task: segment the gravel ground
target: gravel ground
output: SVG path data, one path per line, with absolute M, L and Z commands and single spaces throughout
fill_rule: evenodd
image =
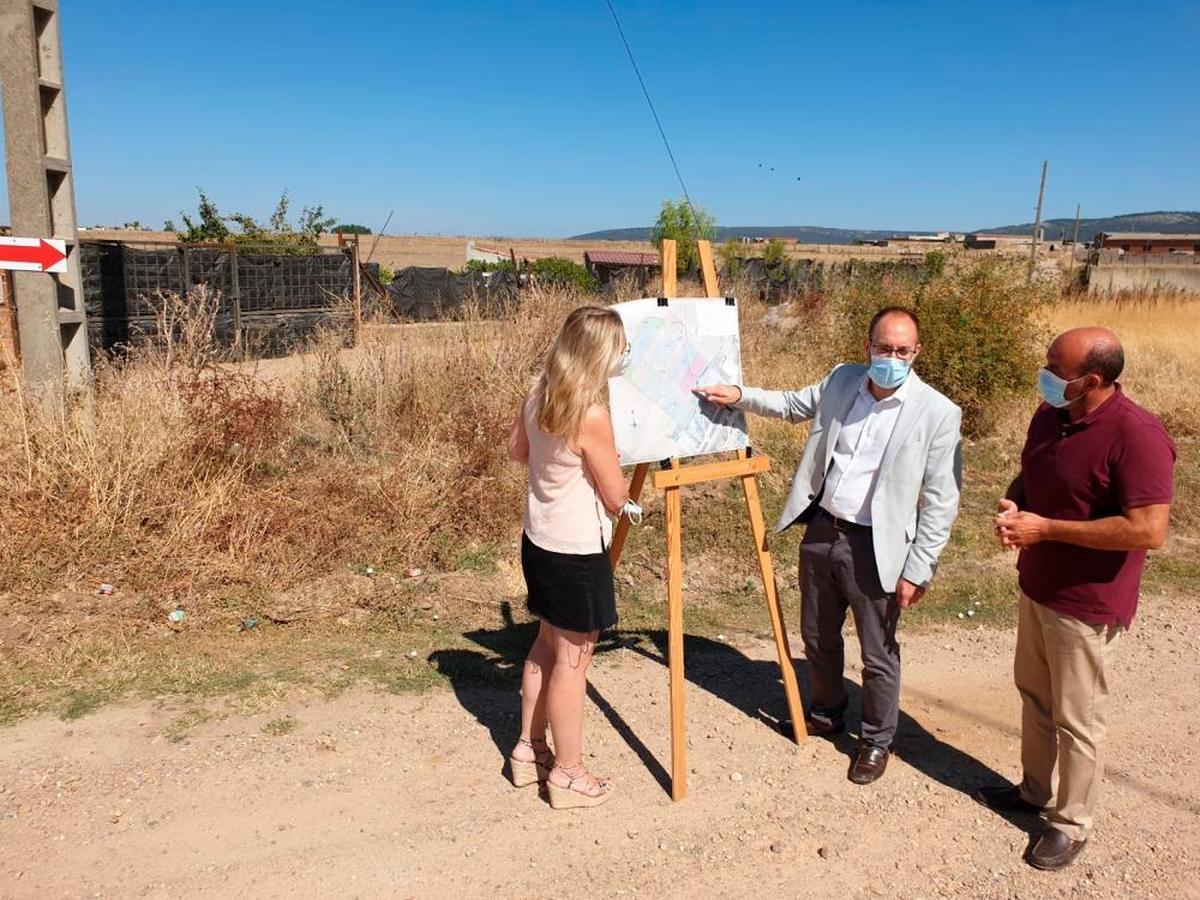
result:
M 1011 684 L 1012 632 L 971 626 L 906 633 L 903 711 L 895 755 L 883 780 L 864 788 L 845 780 L 853 738 L 789 743 L 773 725 L 785 707 L 766 635 L 730 632 L 727 640 L 688 639 L 689 797 L 675 805 L 664 791 L 669 754 L 666 674 L 653 639 L 608 650 L 596 660 L 587 729 L 595 769 L 616 776 L 619 795 L 601 809 L 555 813 L 532 788 L 514 790 L 501 775 L 503 756 L 515 735 L 519 699 L 509 688 L 464 679 L 426 694 L 394 696 L 362 688 L 331 700 L 296 694 L 266 713 L 201 722 L 180 741 L 168 737 L 183 708 L 167 699 L 110 706 L 72 723 L 45 716 L 6 728 L 0 746 L 0 894 L 5 897 L 460 896 L 749 896 L 1200 897 L 1200 794 L 1197 790 L 1200 614 L 1189 597 L 1148 607 L 1119 648 L 1105 790 L 1096 831 L 1077 863 L 1063 873 L 1037 873 L 1020 860 L 1037 821 L 1002 818 L 972 803 L 965 792 L 980 782 L 1018 774 L 1018 698 Z M 462 672 L 461 660 L 435 656 L 429 663 Z

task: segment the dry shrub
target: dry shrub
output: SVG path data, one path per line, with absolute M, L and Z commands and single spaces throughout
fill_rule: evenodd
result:
M 251 366 L 222 359 L 203 327 L 213 298 L 172 298 L 164 340 L 116 361 L 98 360 L 95 399 L 48 423 L 29 412 L 14 392 L 0 397 L 0 590 L 40 590 L 105 581 L 145 593 L 147 611 L 185 600 L 192 616 L 223 615 L 225 598 L 281 590 L 352 564 L 448 566 L 468 543 L 506 544 L 518 535 L 525 471 L 505 459 L 505 438 L 514 415 L 567 311 L 595 299 L 568 289 L 534 288 L 499 321 L 468 314 L 464 321 L 365 328 L 359 346 L 349 349 L 339 331 L 321 335 L 270 382 Z M 748 382 L 794 388 L 820 379 L 850 340 L 857 359 L 864 323 L 846 326 L 851 308 L 838 296 L 799 298 L 771 307 L 752 299 L 741 302 L 744 365 Z M 1178 426 L 1194 427 L 1186 310 L 1169 308 L 1168 326 L 1157 325 L 1163 310 L 1112 308 L 1113 322 L 1130 347 L 1129 392 Z M 783 464 L 798 452 L 804 430 L 755 418 L 755 440 Z M 1008 302 L 1015 296 L 989 282 L 987 294 L 967 280 L 938 288 L 937 299 Z M 1016 441 L 1032 404 L 1032 381 L 1021 405 L 998 405 Z M 857 295 L 865 306 L 910 298 L 910 286 L 884 285 L 884 292 Z M 925 337 L 932 357 L 954 322 L 934 316 L 936 329 Z M 1088 304 L 1080 317 L 1106 308 Z
M 12 395 L 0 399 L 0 590 L 38 589 L 104 580 L 159 596 L 162 603 L 209 598 L 255 586 L 280 588 L 351 562 L 428 565 L 435 554 L 466 540 L 492 542 L 508 538 L 519 524 L 523 473 L 504 458 L 509 425 L 555 331 L 569 310 L 587 300 L 569 289 L 536 288 L 501 321 L 483 321 L 475 310 L 464 321 L 365 331 L 360 346 L 349 350 L 340 331 L 319 335 L 290 376 L 270 383 L 245 365 L 232 362 L 211 342 L 218 297 L 206 294 L 164 298 L 159 341 L 135 348 L 119 359 L 97 359 L 95 400 L 69 409 L 58 421 L 43 421 Z
M 903 277 L 861 278 L 836 289 L 831 298 L 838 319 L 835 344 L 844 359 L 861 360 L 869 320 L 881 306 L 900 305 L 914 309 L 920 317 L 923 351 L 917 366 L 922 378 L 956 402 L 962 408 L 964 433 L 972 437 L 992 432 L 1000 423 L 1009 400 L 1030 395 L 1046 344 L 1044 313 L 1056 289 L 1049 281 L 1026 285 L 1022 265 L 994 256 L 970 265 L 961 265 L 920 283 Z

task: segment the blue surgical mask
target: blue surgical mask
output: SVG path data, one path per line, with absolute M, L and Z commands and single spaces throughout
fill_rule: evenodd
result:
M 880 357 L 872 356 L 868 372 L 869 378 L 874 384 L 883 389 L 894 389 L 903 384 L 911 370 L 911 362 L 889 357 Z
M 1065 398 L 1065 391 L 1068 385 L 1087 377 L 1086 375 L 1070 381 L 1066 380 L 1044 368 L 1039 371 L 1037 378 L 1037 387 L 1040 394 L 1045 401 L 1052 406 L 1060 409 L 1068 406 L 1084 395 L 1069 400 Z

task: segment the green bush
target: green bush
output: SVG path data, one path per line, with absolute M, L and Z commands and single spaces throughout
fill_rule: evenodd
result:
M 393 270 L 386 266 L 381 264 L 379 270 L 379 274 L 378 278 L 380 283 L 384 285 L 388 285 L 393 281 L 395 276 Z
M 914 309 L 920 318 L 923 351 L 915 365 L 921 378 L 951 398 L 963 410 L 963 431 L 970 436 L 982 435 L 994 427 L 998 404 L 1018 396 L 1034 397 L 1034 383 L 1047 340 L 1041 315 L 1053 296 L 1054 285 L 1037 284 L 1027 287 L 1023 265 L 994 257 L 952 272 L 929 277 L 925 283 L 894 275 L 875 275 L 858 278 L 834 290 L 830 302 L 839 321 L 834 332 L 840 336 L 839 355 L 842 360 L 862 360 L 862 346 L 871 317 L 882 306 L 901 305 Z
M 781 283 L 788 281 L 792 273 L 792 269 L 787 256 L 785 246 L 782 241 L 772 238 L 764 247 L 762 256 L 767 277 L 770 282 Z
M 746 245 L 736 239 L 729 239 L 717 249 L 717 253 L 725 269 L 725 273 L 732 278 L 737 277 L 741 272 L 748 254 Z
M 595 291 L 598 287 L 597 281 L 583 264 L 559 257 L 543 257 L 533 262 L 530 269 L 534 277 L 546 284 L 561 286 L 574 286 L 588 292 Z
M 335 224 L 332 229 L 334 233 L 366 235 L 372 234 L 371 229 L 365 226 L 357 224 Z
M 178 239 L 186 243 L 214 242 L 244 244 L 270 248 L 272 252 L 286 254 L 315 254 L 320 252 L 318 239 L 321 234 L 327 233 L 335 220 L 325 215 L 322 206 L 304 207 L 295 226 L 288 219 L 290 199 L 285 190 L 266 225 L 246 214 L 223 215 L 214 201 L 199 187 L 199 199 L 197 218 L 193 219 L 186 212 L 180 213 L 186 230 L 177 233 Z M 232 230 L 227 223 L 235 224 L 239 230 Z
M 503 260 L 495 262 L 475 259 L 467 261 L 462 273 L 480 272 L 514 272 L 514 267 L 511 260 Z

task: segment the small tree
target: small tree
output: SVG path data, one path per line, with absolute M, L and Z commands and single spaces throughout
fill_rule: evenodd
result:
M 175 223 L 172 219 L 166 219 L 163 224 L 163 230 L 167 232 L 176 232 L 177 230 Z
M 342 224 L 333 225 L 332 231 L 347 234 L 369 235 L 373 233 L 371 229 L 365 226 L 357 224 Z
M 186 231 L 179 236 L 182 241 L 191 243 L 198 242 L 226 242 L 230 236 L 230 231 L 214 202 L 198 186 L 199 199 L 198 220 L 194 221 L 186 212 L 180 212 Z
M 699 264 L 696 241 L 703 239 L 711 240 L 715 232 L 715 218 L 702 207 L 694 207 L 684 198 L 677 201 L 665 200 L 652 232 L 652 242 L 661 250 L 663 239 L 674 239 L 677 243 L 677 272 L 681 274 L 698 270 Z

